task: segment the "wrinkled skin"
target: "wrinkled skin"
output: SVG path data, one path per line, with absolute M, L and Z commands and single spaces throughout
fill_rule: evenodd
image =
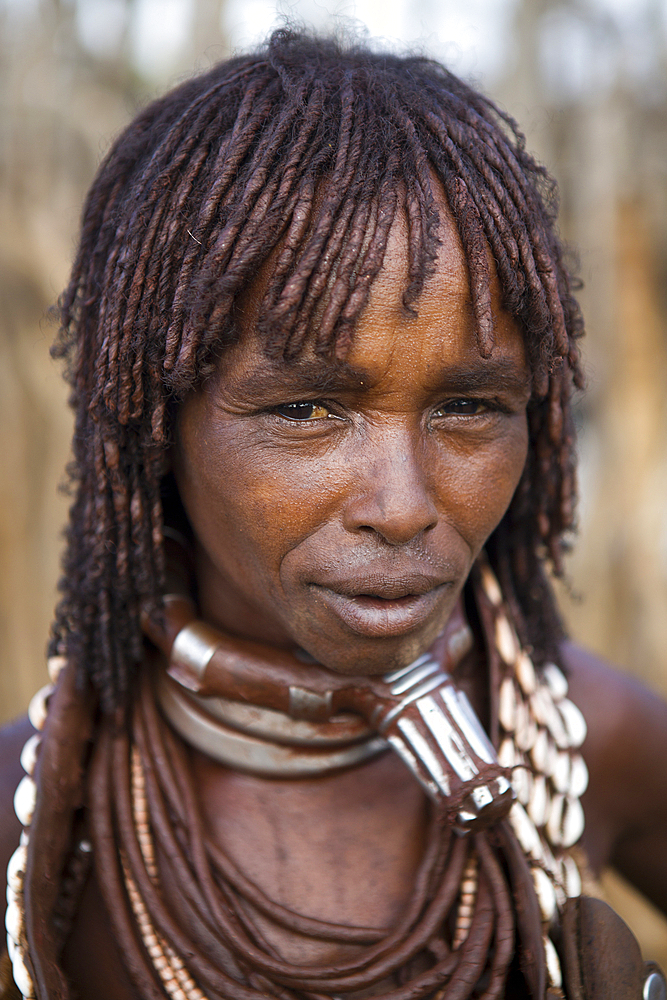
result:
M 310 355 L 291 365 L 267 360 L 253 335 L 259 295 L 250 293 L 239 321 L 241 343 L 226 356 L 215 379 L 185 402 L 180 413 L 174 460 L 177 484 L 197 540 L 199 593 L 204 617 L 228 630 L 276 645 L 301 646 L 327 667 L 346 673 L 380 673 L 405 664 L 427 649 L 444 627 L 478 553 L 508 507 L 525 463 L 527 443 L 526 409 L 531 383 L 520 330 L 500 306 L 500 290 L 495 284 L 496 344 L 491 359 L 482 359 L 477 348 L 466 266 L 452 222 L 444 230 L 439 269 L 420 297 L 418 316 L 409 315 L 400 301 L 408 276 L 403 227 L 399 220 L 393 227 L 382 273 L 373 288 L 344 367 L 328 365 Z
M 344 673 L 379 673 L 406 663 L 430 646 L 444 627 L 477 554 L 507 508 L 524 466 L 527 444 L 525 409 L 531 385 L 519 329 L 502 308 L 496 280 L 493 287 L 496 346 L 490 359 L 481 359 L 475 341 L 465 261 L 452 223 L 445 210 L 438 271 L 427 284 L 413 317 L 400 304 L 407 269 L 402 219 L 393 228 L 386 258 L 344 366 L 332 370 L 307 352 L 299 364 L 270 363 L 259 350 L 253 331 L 262 278 L 247 293 L 239 317 L 241 342 L 222 359 L 217 376 L 184 403 L 179 415 L 173 461 L 175 476 L 196 538 L 197 574 L 202 616 L 234 633 L 281 647 L 301 646 L 330 668 Z M 231 771 L 193 753 L 204 816 L 213 834 L 249 876 L 274 899 L 307 915 L 354 924 L 391 925 L 409 899 L 423 844 L 426 810 L 424 795 L 393 753 L 350 770 L 314 780 L 271 781 Z M 570 694 L 588 719 L 589 735 L 583 749 L 592 779 L 584 800 L 587 822 L 584 844 L 596 869 L 612 861 L 667 910 L 667 709 L 658 699 L 568 643 L 562 652 L 570 670 Z M 112 939 L 95 880 L 91 878 L 64 960 L 81 997 L 114 1000 L 134 995 Z M 9 762 L 0 786 L 7 818 L 0 830 L 3 865 L 19 835 L 9 802 L 20 772 L 15 763 L 27 727 L 21 724 L 4 735 L 3 757 Z M 347 955 L 345 947 L 305 942 L 294 935 L 266 928 L 272 943 L 293 962 L 321 961 Z M 474 649 L 459 667 L 458 680 L 483 718 L 487 706 L 483 658 Z

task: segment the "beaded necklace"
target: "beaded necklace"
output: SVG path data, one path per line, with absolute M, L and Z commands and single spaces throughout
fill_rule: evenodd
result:
M 552 996 L 561 995 L 562 980 L 559 959 L 551 936 L 566 898 L 581 894 L 581 877 L 569 850 L 583 832 L 583 814 L 578 800 L 587 785 L 586 767 L 578 751 L 586 732 L 583 716 L 567 697 L 567 681 L 557 666 L 549 663 L 537 671 L 519 643 L 504 606 L 501 591 L 487 564 L 480 567 L 480 588 L 491 612 L 493 646 L 499 663 L 498 716 L 501 737 L 497 760 L 510 770 L 516 799 L 509 812 L 509 822 L 528 864 L 541 917 L 543 955 Z M 428 995 L 429 982 L 451 978 L 435 993 L 445 999 L 460 966 L 455 957 L 486 954 L 490 947 L 484 914 L 492 914 L 499 870 L 484 835 L 454 838 L 435 823 L 415 893 L 423 917 L 412 914 L 400 933 L 376 928 L 346 928 L 315 921 L 290 912 L 267 899 L 218 853 L 214 859 L 236 893 L 234 934 L 246 941 L 249 932 L 248 899 L 257 909 L 315 936 L 366 943 L 370 946 L 362 965 L 380 967 L 387 949 L 410 955 L 417 927 L 425 945 L 441 953 L 418 995 Z M 133 858 L 122 847 L 118 860 L 123 892 L 130 903 L 128 919 L 137 929 L 151 967 L 147 972 L 171 1000 L 197 1000 L 229 993 L 210 981 L 216 976 L 193 960 L 186 939 L 178 947 L 179 928 L 157 927 L 150 896 L 160 892 L 160 871 L 156 861 L 155 829 L 159 819 L 150 805 L 153 776 L 144 738 L 137 731 L 116 763 L 129 768 L 126 801 L 119 806 L 126 810 L 132 830 Z M 15 810 L 25 830 L 8 867 L 7 934 L 15 981 L 24 998 L 37 996 L 28 968 L 24 922 L 23 887 L 37 788 L 32 778 L 40 742 L 39 732 L 28 741 L 20 759 L 27 773 L 16 790 Z M 259 971 L 244 973 L 248 986 L 233 994 L 249 999 L 261 995 L 292 996 L 289 970 L 281 972 L 283 987 L 277 985 L 266 970 L 283 965 L 258 958 Z M 312 982 L 301 983 L 296 990 L 336 996 L 363 986 L 361 972 L 350 972 L 336 983 L 321 970 Z M 66 662 L 57 656 L 48 663 L 52 682 L 32 699 L 28 716 L 38 732 L 43 728 L 53 687 Z M 493 967 L 485 973 L 501 985 L 511 954 L 503 955 L 502 935 L 496 927 Z M 436 911 L 450 918 L 449 942 L 438 944 L 429 923 Z M 171 757 L 172 799 L 188 793 L 175 756 Z M 238 986 L 239 966 L 254 949 L 232 955 L 223 974 Z M 444 866 L 447 872 L 437 891 L 438 907 L 429 895 L 428 881 Z M 90 843 L 81 840 L 76 850 L 81 854 L 90 854 Z M 164 739 L 172 748 L 177 743 L 168 731 Z M 497 887 L 496 910 L 505 891 Z M 217 904 L 207 897 L 206 904 L 214 909 Z M 401 990 L 386 995 L 398 999 Z

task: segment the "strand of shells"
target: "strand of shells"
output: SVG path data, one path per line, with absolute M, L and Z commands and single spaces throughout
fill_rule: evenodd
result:
M 545 664 L 538 672 L 521 646 L 505 612 L 501 589 L 488 566 L 482 568 L 482 586 L 495 611 L 495 643 L 504 667 L 499 693 L 499 720 L 502 734 L 498 762 L 512 770 L 512 782 L 517 798 L 509 814 L 510 823 L 528 859 L 543 920 L 543 939 L 550 986 L 557 992 L 562 988 L 560 961 L 549 933 L 567 898 L 581 895 L 581 876 L 569 849 L 579 840 L 584 828 L 584 815 L 579 800 L 589 783 L 586 765 L 578 750 L 586 737 L 586 723 L 579 709 L 567 698 L 568 682 L 556 664 Z M 25 773 L 14 796 L 14 810 L 23 827 L 19 845 L 8 863 L 6 924 L 8 953 L 12 962 L 14 980 L 24 1000 L 34 1000 L 36 993 L 24 957 L 27 952 L 24 923 L 23 887 L 31 822 L 38 792 L 33 777 L 50 695 L 67 660 L 59 655 L 48 660 L 50 683 L 37 692 L 30 704 L 28 714 L 36 733 L 25 743 L 20 760 Z M 170 1000 L 206 1000 L 178 956 L 156 931 L 125 859 L 121 858 L 127 892 L 145 945 Z M 143 773 L 138 753 L 134 747 L 131 761 L 134 821 L 145 866 L 152 880 L 157 881 L 158 875 L 148 818 Z M 453 947 L 459 948 L 467 936 L 477 890 L 477 858 L 471 855 L 463 872 Z
M 48 659 L 48 671 L 51 682 L 42 688 L 33 696 L 28 709 L 29 720 L 37 732 L 30 737 L 24 746 L 20 758 L 21 766 L 26 773 L 19 783 L 14 796 L 14 810 L 23 828 L 18 847 L 10 858 L 7 869 L 7 907 L 5 915 L 5 924 L 7 935 L 7 949 L 12 964 L 14 981 L 24 1000 L 33 1000 L 36 996 L 34 985 L 25 961 L 27 946 L 25 934 L 23 882 L 25 876 L 29 839 L 29 831 L 37 799 L 37 788 L 33 778 L 41 738 L 40 733 L 44 727 L 48 710 L 48 701 L 60 673 L 66 664 L 65 657 L 55 656 Z
M 486 565 L 482 570 L 482 586 L 495 611 L 495 643 L 504 667 L 499 693 L 498 713 L 501 730 L 499 761 L 502 766 L 512 769 L 512 783 L 517 798 L 508 817 L 518 840 L 528 859 L 542 916 L 545 956 L 550 985 L 556 990 L 562 989 L 562 976 L 558 955 L 550 936 L 550 931 L 567 898 L 579 896 L 582 890 L 581 876 L 570 851 L 584 831 L 584 813 L 579 800 L 588 785 L 588 771 L 579 750 L 586 736 L 586 723 L 579 709 L 568 698 L 568 681 L 556 664 L 547 663 L 538 671 L 521 646 L 504 609 L 501 590 L 492 572 Z

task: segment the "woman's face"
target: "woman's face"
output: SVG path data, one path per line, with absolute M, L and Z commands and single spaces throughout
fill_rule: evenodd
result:
M 444 627 L 477 555 L 506 510 L 524 468 L 527 445 L 526 409 L 531 383 L 520 330 L 501 306 L 498 283 L 494 276 L 495 349 L 488 360 L 477 349 L 466 264 L 452 219 L 442 206 L 443 228 L 438 267 L 418 302 L 418 316 L 407 315 L 400 298 L 407 283 L 406 237 L 402 217 L 393 226 L 383 268 L 374 285 L 344 365 L 328 364 L 307 351 L 294 364 L 266 359 L 254 331 L 260 292 L 251 288 L 240 317 L 241 342 L 224 356 L 217 375 L 183 404 L 178 419 L 174 466 L 178 486 L 195 535 L 201 616 L 238 635 L 286 647 L 300 646 L 327 667 L 345 673 L 379 673 L 406 664 L 428 648 Z

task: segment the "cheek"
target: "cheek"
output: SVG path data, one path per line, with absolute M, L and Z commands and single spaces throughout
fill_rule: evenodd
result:
M 522 416 L 514 418 L 507 432 L 497 439 L 485 445 L 479 446 L 457 457 L 457 461 L 446 460 L 441 463 L 442 477 L 440 490 L 444 506 L 448 509 L 455 525 L 471 547 L 477 552 L 497 526 L 508 508 L 521 477 L 527 456 L 528 436 L 526 419 Z
M 278 570 L 282 558 L 330 517 L 346 475 L 345 466 L 331 455 L 322 455 L 305 461 L 302 454 L 273 450 L 257 443 L 244 429 L 243 423 L 224 422 L 220 425 L 200 421 L 194 428 L 183 420 L 174 465 L 179 490 L 194 532 L 205 549 L 219 563 L 244 565 L 263 572 Z
M 267 540 L 273 539 L 277 546 L 283 550 L 298 543 L 331 517 L 348 477 L 344 464 L 330 456 L 313 459 L 297 455 L 273 454 L 270 449 L 259 449 L 257 453 L 251 449 L 235 449 L 231 458 L 235 487 L 230 509 L 244 531 Z

